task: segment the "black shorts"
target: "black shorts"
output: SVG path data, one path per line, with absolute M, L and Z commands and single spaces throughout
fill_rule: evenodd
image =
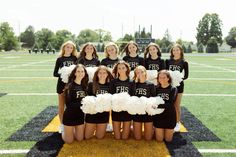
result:
M 176 113 L 175 109 L 171 109 L 173 110 L 166 112 L 166 109 L 163 113 L 159 114 L 153 116 L 153 126 L 156 128 L 170 129 L 174 129 L 174 128 L 176 125 Z
M 134 122 L 153 122 L 153 117 L 147 114 L 143 115 L 133 115 L 132 118 Z
M 112 111 L 112 121 L 117 121 L 121 122 L 126 121 L 131 121 L 132 119 L 132 115 L 127 112 L 128 111 L 124 111 L 118 112 Z
M 103 113 L 91 114 L 86 114 L 85 121 L 87 123 L 96 123 L 94 124 L 108 123 L 109 121 L 109 112 L 101 112 Z
M 84 124 L 84 119 L 85 115 L 81 109 L 79 108 L 81 107 L 73 107 L 71 108 L 66 108 L 63 115 L 63 124 L 67 126 L 73 126 L 80 125 Z
M 181 85 L 177 87 L 178 91 L 178 93 L 183 93 L 184 91 L 184 82 L 183 81 L 179 84 Z
M 57 85 L 57 92 L 58 94 L 62 94 L 64 91 L 64 90 L 66 83 L 65 83 L 60 79 L 62 78 L 58 78 Z

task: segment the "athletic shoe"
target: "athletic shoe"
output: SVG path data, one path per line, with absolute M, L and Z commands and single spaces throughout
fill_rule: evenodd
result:
M 180 122 L 177 122 L 175 128 L 174 127 L 174 132 L 180 132 L 180 124 L 181 126 Z
M 113 130 L 112 124 L 107 124 L 106 131 L 108 132 L 112 132 Z
M 60 134 L 64 132 L 64 128 L 63 124 L 60 124 L 58 130 L 58 131 Z

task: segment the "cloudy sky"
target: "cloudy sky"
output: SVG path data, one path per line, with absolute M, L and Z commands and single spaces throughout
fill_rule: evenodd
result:
M 150 25 L 152 25 L 153 38 L 162 38 L 167 28 L 171 35 L 173 41 L 174 41 L 181 37 L 184 40 L 196 41 L 196 28 L 200 19 L 207 13 L 217 13 L 224 24 L 222 28 L 224 38 L 228 34 L 229 30 L 236 25 L 235 8 L 236 4 L 236 0 L 218 0 L 220 1 L 212 0 L 6 0 L 1 1 L 0 18 L 0 22 L 9 22 L 17 35 L 21 32 L 23 32 L 28 25 L 33 25 L 36 31 L 42 28 L 48 28 L 55 32 L 56 31 L 62 29 L 66 29 L 77 35 L 81 30 L 86 28 L 95 29 L 101 28 L 110 31 L 114 39 L 117 39 L 127 33 L 132 34 L 139 29 L 139 25 L 146 28 L 146 31 L 150 31 Z

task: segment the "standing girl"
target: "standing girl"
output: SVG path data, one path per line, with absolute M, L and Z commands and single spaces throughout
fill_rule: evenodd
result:
M 182 79 L 186 80 L 188 77 L 189 72 L 188 63 L 184 58 L 184 54 L 183 49 L 179 44 L 176 44 L 171 48 L 170 53 L 170 59 L 166 60 L 166 69 L 169 70 L 175 71 L 176 70 L 182 72 L 184 72 L 184 78 Z M 175 129 L 175 131 L 179 131 L 180 129 L 180 122 L 181 112 L 181 108 L 180 106 L 182 97 L 184 90 L 184 83 L 183 81 L 179 84 L 181 85 L 177 87 L 178 91 L 178 93 L 177 98 L 175 104 L 176 102 L 176 107 L 177 119 L 177 123 Z
M 158 96 L 160 96 L 165 102 L 165 104 L 157 106 L 165 109 L 163 113 L 153 116 L 153 124 L 155 128 L 155 133 L 156 139 L 158 142 L 162 142 L 164 140 L 167 142 L 171 142 L 173 137 L 174 130 L 173 130 L 176 124 L 176 117 L 175 102 L 177 93 L 177 89 L 176 88 L 171 86 L 172 78 L 170 77 L 170 73 L 166 70 L 162 70 L 158 73 L 157 80 L 158 84 L 156 89 L 157 95 Z
M 113 69 L 113 73 L 115 74 L 115 79 L 111 81 L 111 85 L 110 86 L 111 90 L 111 94 L 126 92 L 127 92 L 132 96 L 134 92 L 134 84 L 129 78 L 130 68 L 129 64 L 124 61 L 118 61 L 117 65 L 116 63 Z M 119 112 L 112 111 L 113 130 L 114 130 L 115 139 L 127 139 L 129 138 L 130 128 L 132 117 L 127 111 L 123 111 Z M 122 127 L 122 131 L 121 133 L 121 129 Z
M 83 140 L 84 138 L 84 114 L 80 107 L 82 106 L 81 103 L 82 99 L 87 95 L 88 77 L 88 76 L 87 72 L 85 68 L 82 64 L 78 64 L 73 70 L 70 74 L 68 83 L 65 89 L 65 96 L 66 108 L 63 115 L 63 120 L 64 130 L 62 134 L 62 136 L 63 140 L 67 143 L 72 143 L 75 139 L 79 141 Z
M 109 112 L 101 112 L 103 113 L 91 114 L 86 114 L 85 123 L 86 121 L 85 132 L 85 138 L 87 139 L 91 138 L 94 134 L 95 130 L 96 132 L 96 134 L 95 134 L 98 139 L 102 139 L 105 136 L 107 123 L 109 122 Z M 88 95 L 92 95 L 97 96 L 95 95 L 101 94 L 110 93 L 110 82 L 112 79 L 113 78 L 108 68 L 102 65 L 100 66 L 99 66 L 95 73 L 93 78 L 93 82 L 90 83 L 88 89 Z
M 152 97 L 156 96 L 156 94 L 154 84 L 151 83 L 146 81 L 147 77 L 147 73 L 145 67 L 141 66 L 137 66 L 134 71 L 134 76 L 133 80 L 135 81 L 135 96 L 142 97 L 140 96 L 148 97 Z M 134 135 L 135 139 L 140 140 L 141 140 L 142 136 L 142 125 L 144 122 L 144 136 L 146 140 L 151 140 L 153 136 L 153 118 L 146 113 L 145 115 L 134 115 L 133 118 L 133 125 Z
M 136 43 L 132 41 L 130 41 L 125 47 L 123 51 L 124 52 L 126 53 L 126 56 L 123 57 L 123 60 L 127 62 L 130 66 L 132 71 L 133 70 L 134 70 L 136 66 L 140 65 L 144 65 L 144 60 L 143 58 L 138 56 L 138 51 L 139 51 L 137 43 Z
M 165 63 L 163 59 L 161 59 L 161 52 L 159 46 L 155 43 L 151 43 L 146 47 L 144 55 L 145 67 L 148 70 L 155 70 L 159 71 L 165 69 Z
M 55 76 L 53 77 L 58 77 L 57 85 L 58 101 L 58 112 L 60 121 L 62 124 L 62 118 L 65 106 L 65 100 L 63 92 L 65 85 L 65 84 L 60 77 L 59 70 L 60 69 L 65 66 L 69 66 L 75 64 L 77 60 L 77 54 L 76 45 L 71 41 L 66 41 L 61 47 L 60 53 L 58 58 L 57 58 L 55 66 L 53 75 Z
M 77 63 L 83 64 L 86 67 L 96 67 L 100 65 L 100 61 L 98 59 L 97 51 L 95 47 L 92 43 L 86 43 L 83 47 L 80 53 Z
M 105 50 L 105 55 L 106 59 L 105 57 L 101 62 L 101 65 L 104 65 L 110 68 L 113 68 L 114 64 L 118 62 L 119 60 L 118 55 L 119 51 L 118 47 L 115 43 L 111 42 L 110 43 L 106 45 Z

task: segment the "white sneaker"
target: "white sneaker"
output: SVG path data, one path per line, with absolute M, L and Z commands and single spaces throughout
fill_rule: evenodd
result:
M 63 124 L 60 124 L 58 128 L 58 131 L 61 135 L 64 131 L 64 127 Z
M 181 126 L 180 122 L 177 122 L 175 128 L 174 127 L 174 132 L 180 132 L 180 124 Z
M 113 130 L 112 124 L 107 124 L 106 131 L 108 132 L 112 132 Z

